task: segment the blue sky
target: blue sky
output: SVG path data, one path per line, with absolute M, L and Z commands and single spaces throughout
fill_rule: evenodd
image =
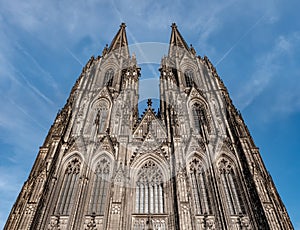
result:
M 300 184 L 299 180 L 300 170 L 299 164 L 300 90 L 300 18 L 299 14 L 300 2 L 295 0 L 262 0 L 192 1 L 136 1 L 105 1 L 87 0 L 83 1 L 59 0 L 46 1 L 34 0 L 14 0 L 8 1 L 0 0 L 0 182 L 0 227 L 3 226 L 22 185 L 27 178 L 38 151 L 57 112 L 64 104 L 75 81 L 90 56 L 101 54 L 103 47 L 112 40 L 122 21 L 126 22 L 128 39 L 130 44 L 153 42 L 164 44 L 169 43 L 172 22 L 176 22 L 180 31 L 188 44 L 192 43 L 199 56 L 207 55 L 216 66 L 219 74 L 224 81 L 236 106 L 241 112 L 260 151 L 266 165 L 272 176 L 283 201 L 287 208 L 295 228 L 300 230 Z M 150 65 L 139 60 L 142 67 L 142 79 L 149 78 L 157 82 L 159 57 Z M 152 91 L 157 92 L 158 88 Z

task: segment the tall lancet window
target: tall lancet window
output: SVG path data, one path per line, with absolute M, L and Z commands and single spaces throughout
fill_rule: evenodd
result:
M 202 162 L 195 158 L 191 161 L 190 166 L 190 177 L 193 196 L 194 200 L 195 210 L 196 213 L 201 215 L 207 214 L 211 214 L 211 206 L 209 192 L 208 188 L 209 188 L 207 177 L 207 174 L 203 166 Z
M 154 214 L 164 213 L 164 196 L 163 177 L 162 173 L 160 169 L 157 164 L 150 160 L 138 171 L 138 178 L 136 184 L 136 213 L 156 213 Z
M 112 87 L 113 80 L 114 74 L 114 70 L 111 68 L 107 70 L 105 74 L 104 81 L 104 85 L 109 86 L 107 87 Z
M 58 204 L 57 208 L 57 213 L 61 215 L 69 215 L 72 208 L 75 202 L 76 194 L 78 189 L 80 168 L 81 162 L 76 158 L 69 162 L 68 164 L 64 174 L 62 187 Z
M 190 69 L 189 69 L 185 71 L 184 75 L 185 77 L 186 87 L 192 87 L 194 82 L 194 74 L 192 70 Z
M 104 133 L 106 130 L 108 121 L 109 105 L 107 101 L 105 100 L 101 100 L 98 105 L 98 109 L 95 122 L 97 126 L 97 132 L 100 133 Z
M 208 125 L 207 124 L 207 119 L 205 110 L 204 106 L 198 103 L 195 103 L 192 107 L 192 112 L 194 121 L 194 125 L 197 132 L 201 134 L 203 137 L 204 131 L 204 124 Z
M 90 214 L 103 215 L 104 215 L 105 209 L 105 205 L 107 200 L 109 188 L 110 176 L 110 161 L 106 158 L 104 157 L 98 162 L 93 176 L 92 183 L 92 192 L 90 202 Z
M 219 163 L 218 165 L 220 173 L 220 177 L 227 203 L 230 214 L 233 215 L 245 214 L 245 209 L 243 205 L 243 200 L 241 195 L 241 191 L 238 183 L 236 174 L 232 165 L 228 160 L 224 159 L 222 159 Z

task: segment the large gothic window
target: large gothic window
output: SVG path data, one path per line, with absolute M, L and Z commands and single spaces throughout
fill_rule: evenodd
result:
M 114 72 L 114 70 L 110 68 L 110 69 L 107 70 L 105 74 L 104 80 L 104 84 L 109 87 L 111 87 L 113 82 Z
M 93 213 L 97 215 L 103 215 L 105 210 L 105 205 L 107 200 L 109 188 L 110 174 L 110 162 L 108 159 L 104 158 L 98 162 L 93 177 L 92 188 L 92 192 L 90 202 L 90 213 L 93 214 Z
M 136 212 L 139 213 L 156 213 L 154 214 L 164 213 L 164 194 L 163 181 L 163 177 L 162 173 L 157 164 L 150 160 L 138 171 L 138 178 L 136 184 Z
M 109 105 L 107 101 L 103 100 L 101 100 L 98 105 L 96 118 L 95 122 L 98 128 L 97 132 L 100 133 L 104 133 L 106 130 L 108 118 L 109 109 Z
M 189 69 L 185 71 L 184 75 L 185 77 L 186 87 L 191 87 L 193 86 L 194 78 L 194 74 L 192 70 L 190 69 Z
M 227 160 L 226 159 L 222 159 L 219 163 L 219 168 L 221 181 L 226 198 L 226 200 L 230 214 L 233 215 L 243 214 L 246 212 L 245 211 L 242 200 L 241 191 L 240 191 L 238 182 L 237 177 L 231 163 Z
M 204 124 L 207 124 L 207 119 L 205 110 L 204 106 L 198 103 L 195 103 L 192 107 L 192 112 L 193 116 L 194 124 L 196 131 L 202 135 L 203 137 L 204 128 Z
M 80 170 L 80 161 L 76 158 L 69 162 L 68 164 L 64 174 L 62 187 L 58 204 L 58 208 L 57 212 L 62 215 L 69 215 L 71 209 L 75 202 L 76 193 L 78 189 L 79 176 Z
M 202 162 L 197 159 L 195 159 L 191 161 L 190 166 L 190 175 L 192 190 L 194 200 L 195 208 L 195 212 L 198 214 L 211 214 L 211 204 L 210 202 L 208 181 L 206 176 L 206 172 L 203 167 L 204 166 L 200 163 Z

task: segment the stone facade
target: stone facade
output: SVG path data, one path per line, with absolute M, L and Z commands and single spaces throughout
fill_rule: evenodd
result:
M 130 56 L 124 23 L 120 28 L 110 46 L 105 47 L 101 56 L 89 60 L 75 84 L 65 106 L 58 114 L 40 150 L 28 179 L 25 183 L 10 214 L 4 229 L 16 230 L 25 229 L 78 229 L 82 230 L 119 229 L 153 229 L 157 230 L 186 229 L 261 229 L 284 230 L 293 228 L 286 210 L 263 163 L 258 149 L 255 145 L 241 115 L 233 105 L 227 90 L 208 57 L 200 58 L 192 47 L 188 46 L 173 23 L 168 55 L 162 58 L 160 70 L 160 109 L 156 114 L 149 99 L 147 108 L 140 118 L 138 111 L 138 93 L 140 70 L 134 55 Z

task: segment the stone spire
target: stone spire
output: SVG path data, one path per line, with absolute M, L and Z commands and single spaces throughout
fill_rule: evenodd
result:
M 126 33 L 126 25 L 125 23 L 121 23 L 119 31 L 117 33 L 111 43 L 108 49 L 108 53 L 112 52 L 112 51 L 120 53 L 127 57 L 129 57 L 129 53 L 128 44 Z
M 170 41 L 169 48 L 169 56 L 171 56 L 174 51 L 174 48 L 177 47 L 177 48 L 182 49 L 188 51 L 190 50 L 186 42 L 178 30 L 177 27 L 176 23 L 172 23 L 172 29 Z

